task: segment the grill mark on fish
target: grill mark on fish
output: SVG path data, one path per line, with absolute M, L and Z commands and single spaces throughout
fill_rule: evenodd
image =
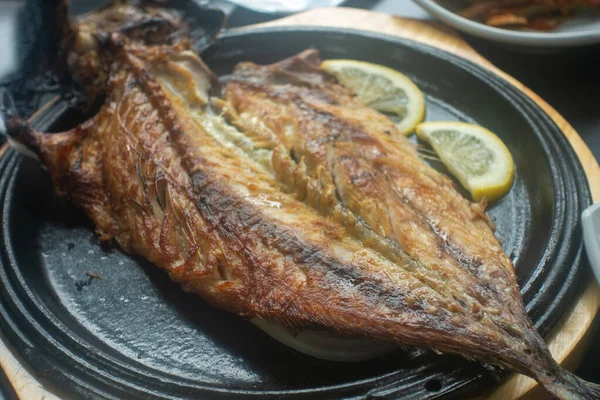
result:
M 261 265 L 261 260 L 254 257 L 252 251 L 245 244 L 248 240 L 244 232 L 248 227 L 248 221 L 252 220 L 254 225 L 252 231 L 264 240 L 266 244 L 272 246 L 285 256 L 291 256 L 296 263 L 301 264 L 308 273 L 317 273 L 334 287 L 341 284 L 356 288 L 362 295 L 374 302 L 382 302 L 392 309 L 405 306 L 404 300 L 405 296 L 402 292 L 380 281 L 374 283 L 370 277 L 363 274 L 356 268 L 349 264 L 343 264 L 332 258 L 321 248 L 313 245 L 301 239 L 287 231 L 256 216 L 261 215 L 261 211 L 251 206 L 242 204 L 209 178 L 203 171 L 196 170 L 192 174 L 192 180 L 194 188 L 200 199 L 198 205 L 213 228 L 221 234 L 238 242 L 241 250 L 252 265 Z M 411 311 L 416 312 L 424 310 L 421 304 L 411 303 Z M 381 296 L 381 290 L 389 292 L 385 298 Z M 192 164 L 197 165 L 203 162 L 197 159 Z
M 207 221 L 211 223 L 213 229 L 239 242 L 250 261 L 256 263 L 261 261 L 253 258 L 251 253 L 243 244 L 239 237 L 240 233 L 234 227 L 247 226 L 247 221 L 255 219 L 257 225 L 253 231 L 258 234 L 285 255 L 292 255 L 294 260 L 308 269 L 326 274 L 331 271 L 335 277 L 331 280 L 331 284 L 342 281 L 350 286 L 355 286 L 357 281 L 362 283 L 358 287 L 361 294 L 368 298 L 377 298 L 392 309 L 402 307 L 405 295 L 383 281 L 372 282 L 355 267 L 340 263 L 336 260 L 325 256 L 323 249 L 300 240 L 273 224 L 269 224 L 256 218 L 261 212 L 245 204 L 238 204 L 235 198 L 219 188 L 212 188 L 211 178 L 202 171 L 197 170 L 196 166 L 207 164 L 203 159 L 192 159 L 190 152 L 184 152 L 182 156 L 184 166 L 189 172 L 196 197 L 200 199 L 199 207 L 202 211 Z M 154 94 L 153 100 L 163 116 L 168 123 L 167 127 L 170 134 L 174 138 L 184 136 L 184 132 L 178 123 L 174 112 L 169 106 L 169 102 L 160 94 L 162 90 L 149 74 L 143 74 L 142 83 L 147 86 L 147 90 Z M 377 285 L 390 294 L 389 297 L 380 298 L 374 295 Z M 423 306 L 414 301 L 411 305 L 413 312 L 423 311 Z M 226 219 L 217 218 L 213 209 L 220 209 L 219 215 L 228 215 Z M 227 223 L 233 214 L 238 218 L 237 223 L 231 224 Z M 143 68 L 137 60 L 130 59 L 133 65 L 138 68 Z M 387 300 L 390 296 L 394 301 Z M 437 294 L 444 296 L 441 292 Z
M 405 204 L 412 208 L 414 213 L 414 217 L 418 219 L 422 226 L 434 233 L 437 239 L 437 248 L 457 261 L 460 265 L 464 267 L 467 272 L 478 278 L 485 278 L 481 272 L 480 267 L 483 261 L 469 257 L 447 238 L 447 234 L 439 229 L 436 223 L 426 216 L 418 212 L 418 210 L 407 197 L 402 195 L 398 190 L 395 190 L 394 186 L 387 175 L 385 175 L 391 191 Z M 498 292 L 497 289 L 493 288 L 492 292 L 497 296 Z M 488 289 L 493 287 L 488 285 Z
M 466 270 L 479 278 L 486 278 L 481 272 L 480 268 L 483 264 L 482 260 L 473 257 L 469 257 L 460 249 L 443 236 L 446 236 L 442 233 L 438 233 L 438 237 L 440 237 L 440 241 L 443 245 L 445 252 L 449 254 L 457 260 L 460 264 L 464 266 Z M 497 294 L 497 291 L 494 287 L 490 286 L 489 287 Z M 431 224 L 432 230 L 436 230 L 433 224 Z
M 389 259 L 399 263 L 409 266 L 413 264 L 418 264 L 418 262 L 407 254 L 404 251 L 397 243 L 384 236 L 380 236 L 380 234 L 374 231 L 364 220 L 361 216 L 355 215 L 341 203 L 339 205 L 344 213 L 352 214 L 353 221 L 360 227 L 358 231 L 362 233 L 356 233 L 356 237 L 362 240 L 364 245 L 374 249 L 382 254 L 386 254 Z M 409 270 L 424 284 L 433 290 L 441 294 L 439 285 L 433 285 L 427 276 L 417 272 L 421 267 L 416 266 L 412 266 Z M 479 293 L 478 293 L 470 299 L 479 302 L 484 307 L 488 305 L 488 300 Z M 332 216 L 332 210 L 325 210 L 325 215 Z M 456 307 L 450 307 L 451 309 L 456 310 Z
M 373 248 L 389 256 L 394 254 L 395 260 L 401 260 L 406 263 L 409 258 L 414 263 L 414 259 L 408 256 L 398 244 L 393 242 L 388 238 L 381 236 L 368 226 L 362 217 L 356 214 L 353 218 L 362 225 L 362 230 L 370 231 L 373 235 L 377 236 L 376 242 L 380 244 L 374 246 L 374 242 L 362 241 L 365 245 Z M 488 300 L 478 292 L 470 294 L 471 300 L 478 302 L 485 308 L 488 304 Z M 432 285 L 418 273 L 417 275 L 421 281 L 435 291 L 439 291 L 439 287 Z M 339 190 L 338 185 L 334 185 L 335 193 L 338 200 L 343 201 L 343 195 Z M 354 176 L 354 180 L 370 178 L 372 175 L 361 176 Z M 327 140 L 330 149 L 335 146 L 335 141 L 328 140 L 331 136 Z M 341 203 L 341 205 L 347 214 L 352 212 Z M 290 153 L 294 153 L 294 158 L 298 158 L 292 146 Z M 332 173 L 331 180 L 335 182 L 335 174 Z M 330 210 L 327 210 L 326 215 L 331 215 Z M 329 157 L 330 162 L 333 162 L 333 158 Z M 361 137 L 366 136 L 362 133 Z M 332 135 L 338 137 L 341 135 Z M 330 168 L 331 173 L 334 170 Z
M 358 183 L 358 181 L 373 179 L 373 175 L 367 171 L 361 171 L 362 175 L 355 175 L 351 177 L 354 183 Z M 437 232 L 434 232 L 430 224 L 425 221 L 424 218 L 413 210 L 414 214 L 423 226 L 425 226 L 437 235 Z M 484 306 L 488 306 L 488 300 L 477 292 L 474 298 Z M 339 185 L 334 185 L 336 189 L 337 197 L 340 201 L 343 201 L 343 196 L 340 192 Z M 352 141 L 352 137 L 358 136 L 362 138 L 366 135 L 364 133 L 359 135 L 355 134 L 350 136 L 346 141 Z M 335 142 L 329 139 L 333 136 L 328 136 L 328 140 L 330 149 L 335 146 Z M 401 199 L 405 204 L 410 205 L 409 200 L 401 196 Z M 350 156 L 341 156 L 340 161 L 341 163 L 345 158 L 352 159 Z M 311 108 L 307 106 L 303 108 L 305 112 Z M 334 183 L 336 182 L 335 175 L 332 175 L 332 179 Z M 443 244 L 442 239 L 438 237 L 439 243 Z M 341 123 L 339 124 L 332 124 L 338 126 L 344 125 Z M 339 139 L 340 135 L 332 135 Z M 444 248 L 445 252 L 447 252 L 445 246 Z M 329 160 L 333 160 L 331 156 Z M 437 290 L 433 286 L 432 289 Z M 332 119 L 336 117 L 331 116 Z M 330 169 L 331 172 L 334 169 Z
M 245 246 L 246 238 L 244 232 L 248 226 L 247 221 L 254 220 L 255 224 L 252 231 L 263 239 L 268 245 L 272 246 L 285 256 L 290 256 L 308 272 L 312 274 L 317 273 L 334 287 L 341 284 L 356 288 L 358 292 L 375 304 L 381 302 L 393 310 L 401 308 L 407 311 L 405 294 L 383 281 L 379 280 L 375 281 L 350 264 L 341 263 L 329 255 L 321 247 L 313 245 L 284 229 L 263 219 L 258 219 L 255 215 L 262 215 L 261 211 L 251 206 L 243 204 L 232 196 L 217 183 L 212 181 L 203 171 L 195 170 L 192 174 L 192 180 L 195 192 L 200 199 L 198 205 L 213 228 L 225 236 L 236 240 L 240 245 L 245 255 L 253 264 L 258 265 L 261 261 L 252 257 L 252 251 Z M 424 311 L 423 304 L 417 301 L 410 304 L 410 311 L 415 312 Z M 193 165 L 202 164 L 201 160 L 195 159 Z M 444 315 L 438 315 L 441 324 Z
M 304 101 L 303 97 L 284 87 L 277 87 L 273 88 L 256 82 L 241 81 L 241 85 L 249 89 L 260 92 L 278 101 L 290 101 L 298 107 L 307 118 L 323 122 L 333 133 L 324 137 L 324 141 L 329 143 L 332 149 L 336 142 L 345 142 L 354 143 L 359 142 L 370 143 L 379 147 L 383 146 L 379 141 L 330 113 L 319 110 Z M 386 174 L 384 174 L 390 188 L 401 201 L 412 209 L 413 215 L 423 227 L 435 234 L 439 249 L 453 258 L 468 272 L 477 278 L 489 278 L 482 275 L 479 268 L 482 264 L 481 260 L 468 257 L 453 244 L 444 237 L 442 232 L 425 216 L 421 214 L 411 201 L 396 190 Z M 359 175 L 350 176 L 352 183 L 358 184 L 362 181 L 368 181 L 374 178 L 373 172 L 361 170 Z M 481 288 L 490 289 L 491 294 L 498 299 L 498 291 L 495 285 L 488 284 L 484 286 L 480 284 Z M 488 299 L 478 294 L 474 297 L 485 307 L 488 303 Z M 338 185 L 335 185 L 338 198 L 343 201 Z M 338 161 L 343 162 L 344 157 L 352 160 L 352 156 L 342 156 Z M 238 82 L 235 77 L 229 82 Z
M 300 95 L 292 94 L 288 91 L 281 93 L 278 90 L 263 86 L 259 88 L 270 97 L 282 100 L 286 100 L 290 101 L 294 104 L 304 113 L 310 118 L 323 122 L 331 133 L 327 137 L 328 141 L 337 142 L 344 142 L 368 144 L 376 145 L 380 147 L 381 143 L 375 138 L 367 134 L 363 131 L 336 117 L 330 113 L 317 109 L 305 101 Z
M 415 259 L 410 257 L 404 250 L 398 240 L 393 241 L 389 238 L 385 236 L 381 236 L 371 227 L 367 224 L 361 216 L 357 215 L 357 220 L 363 225 L 363 229 L 369 230 L 372 234 L 384 239 L 381 243 L 387 243 L 387 249 L 381 252 L 384 254 L 395 254 L 400 259 L 405 259 L 410 258 L 411 262 Z M 335 189 L 338 194 L 337 199 L 342 202 L 341 205 L 346 212 L 352 212 L 343 204 L 343 197 L 340 193 L 339 186 L 336 182 L 336 178 L 333 172 L 335 169 L 330 165 L 331 176 Z M 478 292 L 474 293 L 470 293 L 470 296 L 484 307 L 488 305 L 488 300 Z M 431 228 L 420 215 L 414 213 L 421 225 Z M 369 175 L 358 177 L 354 176 L 350 179 L 359 180 L 372 178 L 374 176 L 365 171 Z M 420 278 L 423 283 L 429 286 L 432 290 L 439 291 L 439 288 Z M 391 221 L 391 215 L 387 211 L 388 219 L 390 222 L 390 226 L 394 226 Z M 333 164 L 333 157 L 329 156 L 328 161 Z M 335 143 L 331 142 L 329 146 L 330 149 L 334 147 Z M 381 244 L 379 247 L 375 247 L 378 251 L 382 251 Z M 465 302 L 461 300 L 463 308 L 466 308 Z M 438 237 L 438 242 L 442 243 L 441 238 Z M 372 247 L 372 244 L 366 243 L 365 244 Z M 400 258 L 397 254 L 401 254 Z M 493 292 L 497 294 L 497 290 Z M 406 199 L 403 200 L 408 203 Z
M 168 184 L 162 175 L 157 172 L 154 178 L 154 187 L 156 193 L 157 203 L 163 212 L 164 212 L 166 205 L 166 192 L 168 189 Z

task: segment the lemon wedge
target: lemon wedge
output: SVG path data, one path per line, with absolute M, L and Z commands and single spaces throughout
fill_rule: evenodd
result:
M 390 115 L 401 133 L 407 135 L 413 132 L 417 124 L 423 121 L 425 113 L 425 103 L 423 94 L 417 86 L 405 75 L 390 68 L 379 65 L 361 61 L 340 59 L 333 59 L 322 62 L 322 68 L 337 78 L 340 83 L 355 93 L 358 99 L 368 106 L 376 110 Z
M 514 164 L 511 154 L 503 142 L 492 132 L 480 126 L 458 122 L 428 122 L 419 124 L 416 128 L 419 139 L 429 142 L 446 167 L 461 183 L 471 194 L 475 201 L 480 201 L 485 195 L 490 202 L 499 199 L 509 191 L 514 178 Z

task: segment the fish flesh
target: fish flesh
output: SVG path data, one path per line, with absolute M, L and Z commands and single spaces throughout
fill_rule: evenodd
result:
M 94 223 L 100 240 L 113 240 L 126 252 L 139 254 L 167 272 L 184 290 L 198 294 L 208 303 L 241 316 L 269 322 L 289 331 L 322 330 L 345 337 L 361 338 L 407 346 L 426 347 L 514 370 L 537 379 L 551 394 L 563 399 L 594 399 L 600 396 L 599 386 L 581 380 L 556 363 L 525 313 L 512 265 L 495 237 L 484 204 L 474 204 L 461 197 L 449 179 L 426 165 L 389 119 L 362 104 L 321 68 L 318 52 L 312 49 L 267 67 L 244 62 L 238 65 L 219 98 L 220 82 L 179 34 L 166 43 L 145 39 L 145 31 L 134 35 L 111 24 L 106 31 L 106 9 L 74 26 L 70 63 L 105 99 L 98 114 L 70 131 L 53 134 L 38 133 L 16 117 L 7 122 L 12 135 L 37 154 L 47 168 L 57 193 L 83 210 Z M 127 15 L 149 12 L 132 6 Z M 180 32 L 176 23 L 165 26 L 168 32 Z
M 533 374 L 541 360 L 551 358 L 542 339 L 533 327 L 524 309 L 512 263 L 493 233 L 495 226 L 485 211 L 486 202 L 472 203 L 457 192 L 452 181 L 423 162 L 414 147 L 389 118 L 361 104 L 354 95 L 321 68 L 317 50 L 308 50 L 300 54 L 272 65 L 238 64 L 224 90 L 223 100 L 218 102 L 218 108 L 229 121 L 273 153 L 272 162 L 268 167 L 278 178 L 284 189 L 296 194 L 298 199 L 319 208 L 305 197 L 306 185 L 316 185 L 320 190 L 333 192 L 339 205 L 363 223 L 367 229 L 418 262 L 411 273 L 437 292 L 445 294 L 450 312 L 468 314 L 484 326 L 480 331 L 461 331 L 460 335 L 473 335 L 473 341 L 483 340 L 494 347 L 511 349 L 516 352 L 496 353 L 491 363 L 513 369 L 537 379 L 543 384 L 544 378 Z M 469 357 L 482 358 L 479 354 L 466 354 L 457 348 L 440 347 L 439 337 L 429 345 L 443 352 L 457 352 Z M 436 314 L 438 310 L 431 306 L 425 311 Z M 484 346 L 486 354 L 493 354 L 494 350 Z M 320 210 L 326 215 L 331 215 L 330 210 Z

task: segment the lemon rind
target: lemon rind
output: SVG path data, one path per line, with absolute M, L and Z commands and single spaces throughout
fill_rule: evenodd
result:
M 406 92 L 408 96 L 412 96 L 408 115 L 412 116 L 408 119 L 406 118 L 401 122 L 395 125 L 402 135 L 408 135 L 414 132 L 417 125 L 423 121 L 425 116 L 425 102 L 423 93 L 415 83 L 408 77 L 404 74 L 391 68 L 385 66 L 357 60 L 343 59 L 330 59 L 322 62 L 321 67 L 338 78 L 340 78 L 341 67 L 353 66 L 359 69 L 372 74 L 374 72 L 387 78 L 396 83 L 402 82 L 400 87 Z
M 417 125 L 416 130 L 418 138 L 431 144 L 443 163 L 448 169 L 461 183 L 470 193 L 475 201 L 479 201 L 485 196 L 488 201 L 494 201 L 504 196 L 511 189 L 514 179 L 514 161 L 510 152 L 502 140 L 492 132 L 485 128 L 480 126 L 462 122 L 426 122 Z M 434 144 L 431 143 L 429 136 L 431 133 L 441 129 L 450 129 L 457 130 L 462 132 L 466 131 L 489 143 L 493 143 L 493 145 L 488 147 L 496 156 L 500 156 L 503 165 L 494 165 L 495 170 L 501 169 L 501 171 L 486 175 L 485 179 L 486 183 L 480 182 L 480 177 L 473 179 L 460 173 L 454 168 L 454 164 L 446 157 L 443 151 L 439 151 Z

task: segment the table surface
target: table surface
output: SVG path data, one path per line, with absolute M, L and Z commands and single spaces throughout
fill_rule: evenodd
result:
M 599 72 L 600 58 L 600 46 L 587 47 L 546 54 L 536 54 L 521 52 L 467 35 L 460 34 L 473 48 L 497 67 L 511 75 L 537 93 L 559 112 L 576 130 L 598 160 L 600 159 L 600 76 Z M 344 6 L 367 9 L 421 20 L 432 20 L 428 14 L 409 0 L 347 0 Z M 0 58 L 0 77 L 14 67 L 11 56 L 7 51 L 11 45 L 13 28 L 9 23 L 24 0 L 0 0 L 0 53 L 5 56 Z M 600 341 L 594 340 L 600 329 L 600 317 L 597 317 L 592 328 L 592 338 L 590 346 L 577 372 L 582 378 L 600 383 L 600 369 L 595 368 L 600 357 Z M 266 15 L 231 6 L 224 1 L 214 1 L 225 10 L 229 16 L 226 28 L 230 28 L 269 21 L 279 17 L 275 15 Z M 0 398 L 4 397 L 4 393 L 0 393 Z

